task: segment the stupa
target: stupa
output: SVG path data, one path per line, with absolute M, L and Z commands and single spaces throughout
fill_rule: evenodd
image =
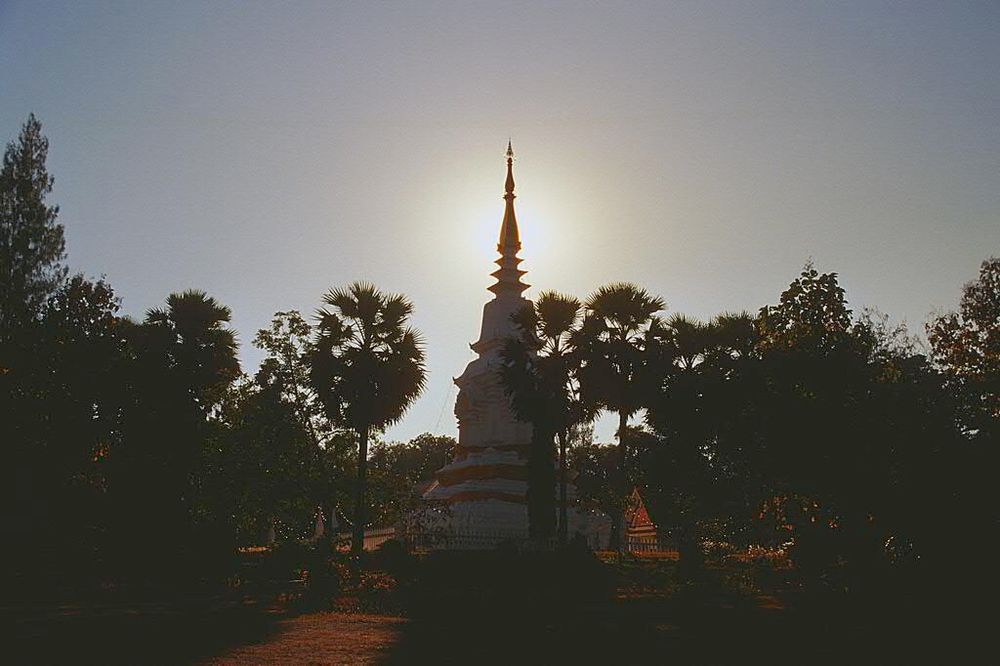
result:
M 436 473 L 435 482 L 424 495 L 425 499 L 445 503 L 449 508 L 451 528 L 461 532 L 500 533 L 511 536 L 526 536 L 528 532 L 527 501 L 527 461 L 532 433 L 532 425 L 516 419 L 500 380 L 501 352 L 505 339 L 518 334 L 510 316 L 530 303 L 522 294 L 529 287 L 521 279 L 525 272 L 518 267 L 522 260 L 517 256 L 521 246 L 514 206 L 513 150 L 509 141 L 507 151 L 507 170 L 504 199 L 505 209 L 497 247 L 500 256 L 495 263 L 500 267 L 491 274 L 497 281 L 489 287 L 495 297 L 484 305 L 479 339 L 470 346 L 477 356 L 454 381 L 459 388 L 455 409 L 459 432 L 457 453 L 453 461 Z
M 514 205 L 513 151 L 509 141 L 506 156 L 505 206 L 497 247 L 500 257 L 494 262 L 500 267 L 491 274 L 497 281 L 488 288 L 495 296 L 484 305 L 479 339 L 470 346 L 477 356 L 454 381 L 459 389 L 455 407 L 459 433 L 457 452 L 453 461 L 438 471 L 435 480 L 423 495 L 426 500 L 447 506 L 448 532 L 497 538 L 528 537 L 527 488 L 527 465 L 532 436 L 532 425 L 517 419 L 500 381 L 501 353 L 506 338 L 518 335 L 511 316 L 531 302 L 522 295 L 529 285 L 521 281 L 526 272 L 519 268 L 521 243 Z M 607 531 L 610 525 L 605 517 L 570 509 L 569 534 L 581 532 L 591 540 L 596 535 Z

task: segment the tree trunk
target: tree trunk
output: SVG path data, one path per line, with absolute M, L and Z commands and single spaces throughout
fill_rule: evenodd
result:
M 628 488 L 626 470 L 627 450 L 625 441 L 628 417 L 628 413 L 624 411 L 619 411 L 618 446 L 618 461 L 616 473 L 616 482 L 618 498 L 618 505 L 615 512 L 613 528 L 611 534 L 611 549 L 623 552 L 626 546 L 627 537 L 626 530 L 625 513 L 628 494 Z
M 556 487 L 554 433 L 550 430 L 536 425 L 533 432 L 528 462 L 528 485 L 527 494 L 529 526 L 529 536 L 533 539 L 543 540 L 550 539 L 556 532 Z
M 359 432 L 359 444 L 355 509 L 352 530 L 352 543 L 351 554 L 355 559 L 359 559 L 363 550 L 365 522 L 364 516 L 365 510 L 367 464 L 368 444 L 370 429 L 366 427 Z
M 558 533 L 559 545 L 565 549 L 568 541 L 568 520 L 567 497 L 567 435 L 566 431 L 561 431 L 558 436 L 559 440 L 559 520 Z

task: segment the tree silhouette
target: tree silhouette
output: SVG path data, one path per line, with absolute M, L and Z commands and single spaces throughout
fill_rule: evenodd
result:
M 851 310 L 847 308 L 844 291 L 839 285 L 836 273 L 819 274 L 811 263 L 807 263 L 800 275 L 781 295 L 779 305 L 761 307 L 758 317 L 758 327 L 762 346 L 766 348 L 805 349 L 820 351 L 833 351 L 850 340 Z
M 419 333 L 405 324 L 414 308 L 403 295 L 384 294 L 371 284 L 356 282 L 344 289 L 332 289 L 322 299 L 331 309 L 322 308 L 318 312 L 317 334 L 311 354 L 311 378 L 330 419 L 352 429 L 358 435 L 357 482 L 353 525 L 352 554 L 357 558 L 363 550 L 368 445 L 371 435 L 398 421 L 422 390 L 425 382 L 424 355 Z
M 310 383 L 307 351 L 313 329 L 296 310 L 276 312 L 269 327 L 257 331 L 253 344 L 267 354 L 252 379 L 246 377 L 228 390 L 215 416 L 218 427 L 218 457 L 211 464 L 220 470 L 215 483 L 230 486 L 232 510 L 240 543 L 257 545 L 273 526 L 280 540 L 304 538 L 312 534 L 316 507 L 332 508 L 339 503 L 350 501 L 344 480 L 354 478 L 353 441 L 346 442 L 347 435 L 337 437 Z
M 433 479 L 434 472 L 448 464 L 453 458 L 457 444 L 454 437 L 424 433 L 406 442 L 374 442 L 370 448 L 368 490 L 372 519 L 383 525 L 390 525 L 406 518 L 408 510 L 415 508 L 421 501 L 417 492 L 423 482 Z
M 927 324 L 927 334 L 932 346 L 935 361 L 943 368 L 959 391 L 968 397 L 968 406 L 964 421 L 967 430 L 994 437 L 1000 436 L 997 424 L 1000 423 L 1000 258 L 993 257 L 982 262 L 978 279 L 965 285 L 958 312 L 950 312 L 935 318 Z
M 574 297 L 548 291 L 541 294 L 536 303 L 527 305 L 513 316 L 520 335 L 506 340 L 502 353 L 504 363 L 500 374 L 518 418 L 533 424 L 532 452 L 529 461 L 529 525 L 534 536 L 545 537 L 550 535 L 554 513 L 553 438 L 559 441 L 559 503 L 558 535 L 561 544 L 566 545 L 568 531 L 567 498 L 567 451 L 570 429 L 589 418 L 579 398 L 578 376 L 580 355 L 576 353 L 573 342 L 580 325 L 582 307 L 580 301 Z
M 67 271 L 60 262 L 66 257 L 63 227 L 57 223 L 58 207 L 48 205 L 44 199 L 52 190 L 54 179 L 46 170 L 48 140 L 41 132 L 41 124 L 32 113 L 23 125 L 16 144 L 12 142 L 7 144 L 0 173 L 0 343 L 8 339 L 14 329 L 39 313 L 44 302 L 66 277 Z M 5 361 L 0 356 L 0 366 Z
M 12 571 L 41 570 L 53 579 L 68 571 L 85 572 L 96 567 L 94 553 L 100 548 L 107 510 L 103 498 L 107 480 L 105 462 L 117 439 L 119 416 L 124 395 L 122 371 L 124 356 L 120 321 L 116 315 L 120 303 L 109 285 L 103 281 L 91 282 L 78 275 L 64 282 L 46 302 L 39 317 L 25 324 L 17 337 L 13 364 L 0 374 L 0 435 L 5 457 L 3 484 L 9 496 L 0 509 L 0 517 L 8 527 Z
M 329 438 L 325 449 L 317 446 L 295 404 L 281 391 L 281 384 L 261 382 L 259 376 L 253 380 L 241 382 L 230 390 L 219 411 L 218 420 L 222 430 L 219 434 L 221 453 L 219 483 L 230 484 L 232 491 L 233 510 L 240 544 L 259 545 L 273 524 L 280 539 L 300 539 L 312 534 L 316 506 L 334 504 L 341 492 L 348 490 L 342 480 L 353 477 L 353 455 Z
M 585 404 L 596 406 L 616 412 L 619 418 L 618 437 L 618 477 L 616 484 L 621 504 L 614 522 L 613 538 L 616 548 L 624 542 L 624 508 L 629 489 L 626 472 L 628 419 L 646 405 L 653 382 L 653 356 L 651 349 L 654 335 L 660 323 L 655 315 L 666 307 L 664 300 L 631 283 L 616 283 L 602 287 L 589 297 L 585 304 L 585 317 L 574 341 L 582 356 L 580 372 L 581 393 Z
M 193 400 L 206 415 L 221 399 L 224 390 L 240 373 L 235 332 L 224 325 L 230 321 L 231 310 L 203 292 L 195 289 L 168 295 L 166 309 L 152 309 L 147 312 L 144 324 L 152 344 L 157 345 L 167 368 L 172 371 Z
M 653 429 L 655 436 L 635 437 L 641 443 L 640 464 L 647 504 L 665 523 L 670 522 L 679 530 L 679 547 L 684 573 L 696 573 L 703 558 L 700 545 L 702 522 L 723 517 L 725 497 L 734 486 L 727 463 L 719 454 L 719 443 L 729 410 L 738 410 L 741 396 L 733 392 L 736 376 L 742 368 L 740 363 L 751 351 L 756 337 L 752 318 L 745 314 L 723 314 L 706 323 L 675 314 L 654 331 L 655 343 L 650 350 L 655 356 L 657 389 L 651 392 L 645 422 Z
M 320 447 L 330 435 L 330 423 L 326 418 L 310 381 L 310 371 L 308 351 L 313 329 L 297 310 L 276 312 L 269 328 L 258 330 L 253 341 L 254 345 L 268 354 L 262 362 L 255 378 L 259 385 L 275 387 L 285 401 L 293 406 L 296 414 L 315 446 Z
M 117 521 L 115 530 L 124 566 L 139 567 L 152 560 L 179 573 L 200 556 L 196 551 L 203 545 L 223 543 L 222 533 L 230 534 L 223 515 L 214 506 L 205 506 L 202 499 L 214 495 L 213 476 L 204 474 L 210 461 L 208 449 L 215 445 L 216 425 L 211 419 L 240 372 L 235 332 L 227 326 L 231 310 L 203 292 L 192 290 L 169 295 L 165 308 L 150 309 L 142 323 L 124 322 L 123 332 L 128 344 L 127 400 L 122 410 L 121 445 L 113 448 L 109 460 L 109 490 Z M 201 533 L 196 539 L 191 530 Z

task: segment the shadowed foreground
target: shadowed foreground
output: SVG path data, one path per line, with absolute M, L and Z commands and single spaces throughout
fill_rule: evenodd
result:
M 442 552 L 419 558 L 387 547 L 373 554 L 357 582 L 339 576 L 340 564 L 324 577 L 318 560 L 303 581 L 271 582 L 249 578 L 237 589 L 175 595 L 172 601 L 151 602 L 123 597 L 82 603 L 29 602 L 0 606 L 0 624 L 8 634 L 4 656 L 14 663 L 187 664 L 367 663 L 380 664 L 445 663 L 547 664 L 750 663 L 957 663 L 984 631 L 976 631 L 961 618 L 969 615 L 957 596 L 913 578 L 847 594 L 827 586 L 803 586 L 799 574 L 782 561 L 752 563 L 735 558 L 709 562 L 688 578 L 677 557 L 602 559 L 587 553 Z
M 15 656 L 11 663 L 99 663 L 110 664 L 143 663 L 160 664 L 191 663 L 249 642 L 266 640 L 278 631 L 283 612 L 274 608 L 268 609 L 214 600 L 180 602 L 38 603 L 0 606 L 0 621 L 7 636 L 5 642 L 7 654 Z
M 759 663 L 787 657 L 799 662 L 909 663 L 933 661 L 935 651 L 945 649 L 938 633 L 900 627 L 892 618 L 791 610 L 774 598 L 760 597 L 742 604 L 724 600 L 691 603 L 655 597 L 620 598 L 567 610 L 562 618 L 543 617 L 527 608 L 519 619 L 486 612 L 450 613 L 413 619 L 364 613 L 330 612 L 295 614 L 282 610 L 240 606 L 187 607 L 137 603 L 129 607 L 67 606 L 3 608 L 4 626 L 13 630 L 13 651 L 21 663 L 206 663 L 210 664 L 283 663 L 646 663 L 668 658 L 679 663 Z

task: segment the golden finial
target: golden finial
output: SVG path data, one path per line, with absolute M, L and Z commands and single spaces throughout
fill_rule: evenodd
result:
M 506 194 L 513 196 L 514 188 L 515 185 L 512 173 L 512 164 L 514 155 L 510 139 L 509 140 L 506 154 L 507 156 L 507 176 L 505 186 Z

